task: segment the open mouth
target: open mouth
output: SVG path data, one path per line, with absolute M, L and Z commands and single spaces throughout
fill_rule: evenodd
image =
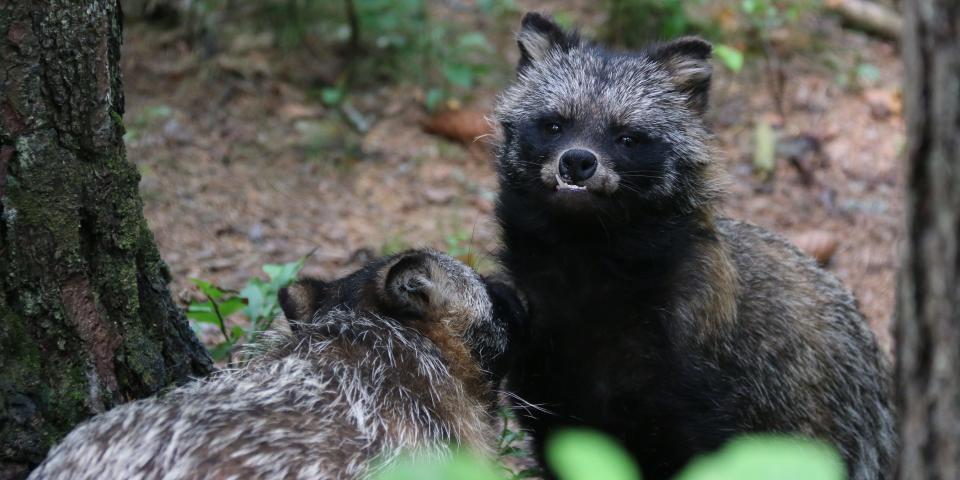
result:
M 564 192 L 585 192 L 588 190 L 586 186 L 582 186 L 566 183 L 557 173 L 556 177 L 557 183 L 556 190 Z

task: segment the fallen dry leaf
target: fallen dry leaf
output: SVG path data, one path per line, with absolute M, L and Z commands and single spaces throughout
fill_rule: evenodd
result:
M 422 193 L 424 197 L 429 203 L 436 204 L 447 204 L 457 196 L 458 192 L 455 188 L 431 187 L 425 187 Z
M 798 234 L 792 238 L 794 244 L 802 251 L 815 258 L 820 265 L 825 265 L 829 263 L 836 251 L 839 245 L 839 241 L 836 235 L 822 230 L 811 230 Z
M 863 96 L 869 107 L 873 117 L 877 119 L 884 119 L 892 115 L 899 116 L 902 110 L 902 99 L 899 89 L 890 89 L 876 88 L 874 89 L 867 89 L 863 91 Z
M 487 120 L 484 112 L 472 110 L 459 110 L 457 111 L 443 111 L 435 114 L 424 123 L 424 130 L 429 133 L 437 135 L 465 144 L 472 144 L 480 137 L 493 133 L 492 129 Z
M 307 118 L 314 118 L 319 117 L 323 114 L 323 110 L 319 108 L 298 103 L 291 102 L 285 104 L 279 108 L 278 113 L 285 118 L 293 120 Z

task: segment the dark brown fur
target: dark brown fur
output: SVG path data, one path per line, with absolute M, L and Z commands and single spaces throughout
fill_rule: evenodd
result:
M 704 118 L 710 81 L 709 43 L 689 37 L 632 52 L 613 52 L 567 34 L 548 18 L 532 13 L 525 18 L 518 38 L 522 54 L 517 81 L 501 95 L 496 110 L 501 132 L 497 153 L 501 190 L 496 212 L 503 230 L 502 261 L 529 302 L 532 317 L 529 337 L 509 378 L 510 388 L 526 401 L 548 409 L 522 417 L 540 446 L 558 428 L 582 425 L 604 430 L 622 441 L 641 464 L 645 479 L 670 478 L 695 456 L 714 450 L 735 435 L 756 432 L 795 434 L 826 440 L 840 451 L 854 480 L 888 478 L 896 444 L 888 367 L 851 294 L 839 281 L 781 238 L 755 226 L 717 216 L 722 183 Z M 577 167 L 592 161 L 594 169 Z

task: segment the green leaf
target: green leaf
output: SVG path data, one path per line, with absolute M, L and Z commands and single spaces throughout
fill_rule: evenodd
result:
M 522 470 L 514 475 L 514 478 L 518 479 L 533 478 L 538 478 L 543 476 L 543 471 L 539 468 L 536 467 L 526 468 L 527 469 Z
M 493 465 L 472 456 L 462 453 L 457 453 L 450 459 L 425 460 L 421 459 L 416 461 L 402 460 L 395 463 L 374 477 L 377 480 L 505 480 Z
M 234 325 L 230 331 L 231 338 L 234 343 L 245 337 L 247 333 L 245 328 L 238 325 Z
M 276 291 L 288 285 L 295 280 L 297 275 L 304 265 L 305 257 L 296 261 L 283 264 L 267 264 L 263 266 L 263 270 L 270 277 L 270 287 Z
M 515 431 L 511 430 L 506 430 L 501 438 L 501 442 L 507 445 L 511 444 L 519 439 L 520 437 L 519 433 Z
M 191 320 L 201 323 L 205 323 L 220 326 L 219 316 L 218 318 L 215 313 L 209 312 L 203 312 L 187 311 L 187 317 Z
M 233 297 L 217 305 L 223 318 L 227 318 L 234 313 L 244 308 L 246 304 L 243 298 L 239 297 Z
M 574 429 L 559 432 L 547 440 L 546 451 L 546 458 L 561 480 L 639 480 L 641 476 L 637 467 L 630 456 L 614 441 L 605 435 L 588 430 Z
M 264 285 L 260 279 L 255 278 L 250 280 L 246 286 L 240 291 L 240 296 L 247 300 L 247 305 L 244 311 L 246 316 L 252 321 L 258 318 L 262 315 L 262 311 L 264 300 Z
M 188 318 L 196 322 L 210 324 L 220 326 L 220 319 L 216 314 L 210 301 L 204 302 L 194 302 L 189 305 L 186 314 Z
M 775 169 L 775 161 L 776 145 L 777 141 L 775 132 L 769 123 L 761 120 L 757 122 L 754 134 L 754 146 L 753 165 L 755 170 L 764 179 L 768 179 L 772 174 Z
M 490 50 L 490 45 L 483 33 L 477 32 L 470 32 L 459 37 L 458 42 L 458 47 L 466 49 Z
M 209 352 L 214 361 L 222 361 L 226 360 L 229 356 L 232 346 L 229 342 L 223 342 L 209 349 Z
M 323 103 L 329 106 L 335 106 L 340 104 L 345 96 L 345 90 L 341 88 L 335 87 L 329 87 L 321 89 L 321 99 Z
M 224 292 L 216 287 L 210 282 L 200 279 L 194 278 L 190 280 L 200 289 L 202 293 L 214 300 L 218 299 L 223 296 Z
M 169 117 L 173 112 L 172 108 L 166 105 L 157 105 L 148 107 L 144 110 L 144 114 L 147 119 L 160 119 Z
M 719 451 L 696 459 L 678 476 L 676 480 L 842 480 L 846 476 L 843 462 L 835 450 L 829 446 L 822 443 L 803 439 L 769 435 L 743 436 L 730 442 Z
M 575 21 L 573 16 L 569 12 L 563 11 L 554 12 L 554 18 L 555 22 L 563 28 L 568 30 L 572 28 L 576 22 Z
M 714 48 L 714 54 L 724 65 L 727 68 L 735 73 L 739 73 L 744 65 L 744 56 L 741 51 L 731 46 L 724 44 L 717 44 Z
M 443 72 L 446 79 L 452 84 L 465 88 L 470 88 L 473 84 L 473 72 L 469 65 L 458 63 L 449 63 L 443 66 Z
M 428 91 L 426 95 L 425 102 L 427 109 L 432 112 L 436 110 L 436 109 L 444 99 L 445 95 L 442 89 L 437 88 L 433 88 Z
M 114 110 L 110 110 L 110 114 L 117 126 L 123 128 L 125 127 L 123 119 L 121 114 L 118 112 Z
M 867 63 L 862 63 L 857 66 L 856 73 L 857 79 L 864 84 L 875 84 L 880 79 L 881 75 L 880 70 L 874 65 Z

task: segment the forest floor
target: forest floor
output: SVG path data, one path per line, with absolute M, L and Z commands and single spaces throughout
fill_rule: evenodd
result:
M 490 213 L 497 188 L 489 152 L 482 143 L 466 147 L 423 132 L 422 93 L 412 86 L 390 85 L 352 95 L 352 103 L 371 126 L 362 134 L 313 97 L 301 79 L 325 63 L 293 58 L 248 42 L 205 57 L 174 36 L 142 24 L 127 26 L 123 56 L 128 157 L 140 167 L 145 211 L 162 253 L 172 270 L 174 293 L 184 305 L 197 295 L 190 278 L 202 278 L 237 290 L 266 263 L 289 262 L 315 249 L 303 272 L 329 277 L 350 271 L 371 256 L 412 245 L 490 253 L 497 247 L 497 230 Z M 751 62 L 737 75 L 717 66 L 711 106 L 720 159 L 731 178 L 725 213 L 775 231 L 810 249 L 838 246 L 827 266 L 853 290 L 883 345 L 889 347 L 898 241 L 902 232 L 903 177 L 900 162 L 904 139 L 900 99 L 901 65 L 894 45 L 836 27 L 828 40 L 833 47 L 821 52 L 795 54 L 783 59 L 783 94 L 774 94 L 762 61 Z M 772 125 L 782 146 L 771 178 L 763 179 L 753 170 L 756 124 Z M 479 91 L 468 108 L 487 111 L 496 91 Z M 859 65 L 869 65 L 869 75 L 856 85 L 840 80 Z M 824 55 L 842 70 L 825 66 Z

